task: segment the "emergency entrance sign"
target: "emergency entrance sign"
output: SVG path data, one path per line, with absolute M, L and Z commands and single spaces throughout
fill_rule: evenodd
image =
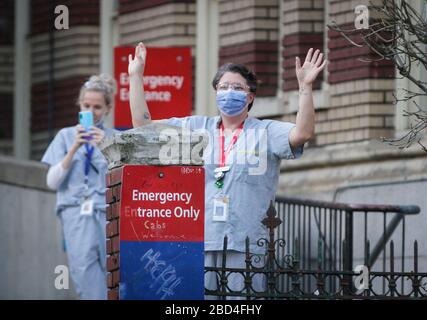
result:
M 126 165 L 123 170 L 122 191 L 120 218 L 120 299 L 169 300 L 203 300 L 204 294 L 204 167 L 190 166 L 140 166 Z
M 144 85 L 144 94 L 152 119 L 162 119 L 174 117 L 182 117 L 191 115 L 192 105 L 192 60 L 190 48 L 147 48 L 147 61 L 145 68 L 143 79 Z M 134 57 L 135 48 L 131 47 L 116 47 L 114 53 L 114 62 L 115 60 L 114 72 L 118 90 L 115 99 L 114 126 L 119 129 L 128 129 L 133 127 L 132 125 L 129 101 L 129 90 L 128 59 L 129 53 Z

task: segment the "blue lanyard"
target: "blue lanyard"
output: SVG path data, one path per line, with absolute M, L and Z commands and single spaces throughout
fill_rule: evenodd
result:
M 91 164 L 91 160 L 94 152 L 95 147 L 93 146 L 91 146 L 87 143 L 85 143 L 86 153 L 84 168 L 85 178 L 86 181 L 89 174 Z

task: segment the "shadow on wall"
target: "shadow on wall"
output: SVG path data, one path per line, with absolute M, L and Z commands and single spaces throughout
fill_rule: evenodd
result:
M 0 194 L 2 194 L 2 201 L 0 205 L 0 256 L 3 257 L 2 264 L 2 271 L 0 275 L 0 299 L 77 299 L 72 284 L 71 277 L 68 281 L 69 285 L 68 289 L 56 289 L 55 284 L 55 278 L 57 283 L 64 285 L 62 273 L 55 273 L 55 267 L 68 264 L 64 250 L 60 222 L 54 211 L 55 201 L 55 194 L 47 189 L 45 179 L 47 170 L 41 163 L 29 161 L 20 161 L 13 158 L 0 157 L 0 164 L 2 169 L 0 173 Z

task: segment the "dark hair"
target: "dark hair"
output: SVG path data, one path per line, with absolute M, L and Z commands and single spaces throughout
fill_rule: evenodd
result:
M 241 75 L 246 81 L 252 93 L 256 94 L 257 88 L 257 79 L 255 74 L 245 66 L 241 64 L 231 63 L 226 63 L 219 68 L 212 82 L 212 85 L 215 91 L 219 81 L 226 72 L 237 73 Z M 248 110 L 252 109 L 253 101 L 248 105 Z

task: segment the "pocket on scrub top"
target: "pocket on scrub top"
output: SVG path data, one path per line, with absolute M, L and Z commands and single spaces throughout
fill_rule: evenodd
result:
M 236 180 L 243 183 L 250 185 L 258 185 L 263 182 L 263 175 L 256 175 L 252 170 L 248 170 L 250 169 L 246 167 L 238 171 Z

